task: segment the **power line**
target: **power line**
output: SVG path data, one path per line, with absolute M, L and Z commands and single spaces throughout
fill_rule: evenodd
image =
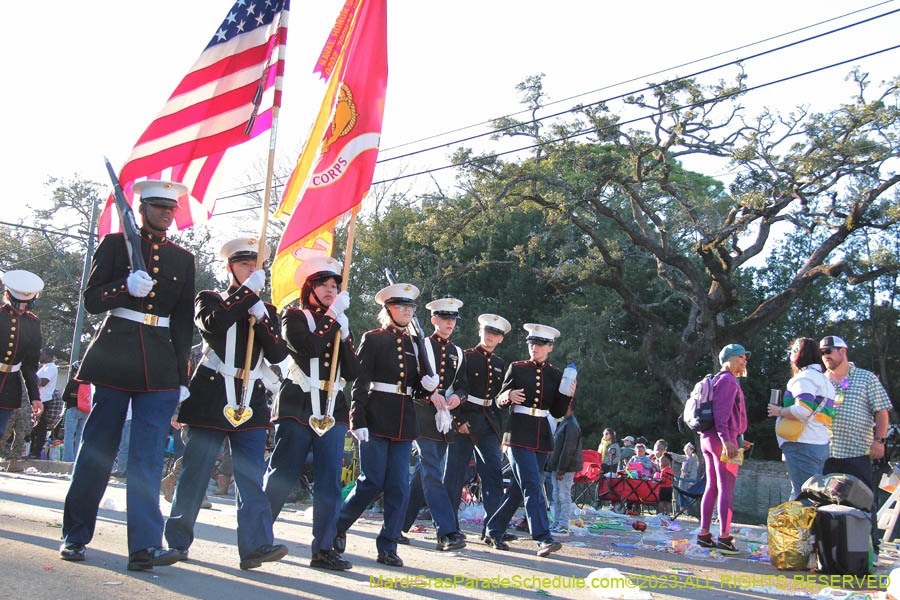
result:
M 631 124 L 686 108 L 697 107 L 712 102 L 743 94 L 840 66 L 859 60 L 874 56 L 900 48 L 900 44 L 834 63 L 746 88 L 742 90 L 726 95 L 653 113 L 616 123 L 616 126 Z M 562 137 L 522 147 L 443 166 L 372 182 L 372 185 L 378 185 L 437 172 L 452 168 L 465 166 L 486 160 L 520 152 L 602 131 L 602 129 L 590 128 Z M 249 207 L 215 214 L 217 216 L 246 212 L 252 210 L 259 210 L 259 207 Z M 258 192 L 263 190 L 259 189 L 252 192 Z
M 733 52 L 754 46 L 809 29 L 878 7 L 892 2 L 895 0 L 885 0 L 885 1 L 789 31 L 747 44 L 712 54 L 705 57 L 693 60 L 612 84 L 587 92 L 582 93 L 544 104 L 542 108 L 557 104 L 630 83 L 704 61 Z M 470 125 L 431 135 L 420 139 L 402 143 L 380 150 L 386 152 L 399 148 L 473 128 L 490 124 L 497 120 L 511 117 L 530 112 L 530 108 L 519 111 Z
M 620 99 L 665 85 L 685 80 L 777 52 L 879 19 L 898 13 L 900 9 L 896 9 L 802 39 L 731 61 L 714 66 L 656 84 L 613 96 L 587 104 L 526 121 L 459 139 L 411 152 L 378 160 L 376 165 L 463 143 L 511 129 L 557 117 L 577 111 L 584 107 L 589 107 Z M 884 2 L 792 31 L 736 48 L 740 49 L 751 46 L 838 19 L 894 1 Z M 256 183 L 257 188 L 238 193 L 217 197 L 216 201 L 262 192 L 261 183 Z M 667 69 L 632 79 L 595 91 L 606 89 L 634 81 L 655 74 L 661 73 L 672 69 Z M 734 50 L 728 50 L 686 63 L 681 66 L 693 64 Z M 382 183 L 411 177 L 417 174 L 411 174 L 377 182 Z M 427 174 L 435 171 L 429 169 L 418 174 Z M 436 170 L 442 170 L 455 165 L 449 165 Z M 221 214 L 232 214 L 237 211 L 229 211 Z M 284 186 L 276 184 L 275 188 Z M 595 92 L 587 92 L 583 95 Z M 834 63 L 838 65 L 845 63 Z
M 0 221 L 0 225 L 3 225 L 15 228 L 20 228 L 45 233 L 43 232 L 63 237 L 71 238 L 86 242 L 87 238 L 82 236 L 77 236 L 44 228 L 39 228 L 18 224 Z
M 680 106 L 646 115 L 622 122 L 618 122 L 615 126 L 630 124 L 656 116 L 659 116 L 687 108 L 698 107 L 713 101 L 717 101 L 795 79 L 876 55 L 898 49 L 900 45 L 890 47 L 855 57 L 754 86 L 732 93 L 695 103 Z M 601 131 L 601 129 L 592 128 L 544 142 L 534 144 L 465 161 L 392 178 L 371 183 L 376 185 L 436 172 L 450 168 L 464 166 L 478 162 L 559 142 Z
M 682 81 L 717 70 L 751 60 L 811 41 L 900 12 L 900 8 L 891 11 L 799 40 L 792 42 L 745 57 L 737 59 L 656 84 L 649 85 L 638 89 L 623 93 L 590 103 L 584 106 L 589 107 L 624 98 L 676 82 Z M 581 107 L 574 107 L 569 109 L 522 122 L 437 145 L 404 154 L 378 160 L 377 165 L 395 160 L 470 141 L 526 125 L 557 117 L 580 110 Z

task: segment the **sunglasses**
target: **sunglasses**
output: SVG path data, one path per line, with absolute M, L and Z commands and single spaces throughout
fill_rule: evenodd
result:
M 836 353 L 840 350 L 836 348 L 825 348 L 827 349 L 822 349 L 821 352 L 824 355 L 829 355 L 833 353 Z

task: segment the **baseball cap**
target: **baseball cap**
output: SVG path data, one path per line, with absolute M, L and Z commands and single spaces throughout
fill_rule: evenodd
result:
M 625 436 L 623 439 L 623 441 L 629 441 L 633 443 L 634 443 L 635 439 L 633 436 L 629 435 L 630 436 Z
M 819 345 L 820 349 L 848 348 L 847 343 L 841 337 L 835 336 L 827 336 L 821 340 Z
M 724 363 L 729 358 L 733 356 L 750 355 L 750 352 L 745 349 L 741 344 L 728 344 L 719 352 L 719 362 Z

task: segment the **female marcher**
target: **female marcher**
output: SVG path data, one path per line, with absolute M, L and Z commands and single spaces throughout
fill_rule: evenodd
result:
M 603 437 L 598 449 L 601 458 L 601 462 L 603 473 L 614 473 L 618 470 L 621 457 L 621 450 L 617 441 L 616 432 L 610 428 L 606 428 L 603 433 Z
M 712 399 L 714 418 L 714 427 L 701 433 L 701 449 L 706 467 L 707 482 L 701 505 L 701 522 L 697 542 L 701 547 L 714 548 L 725 554 L 735 554 L 739 552 L 730 533 L 734 487 L 739 466 L 736 462 L 723 461 L 723 453 L 730 461 L 737 458 L 739 449 L 747 449 L 751 445 L 742 439 L 747 423 L 744 395 L 736 378 L 746 376 L 746 368 L 748 351 L 740 344 L 728 344 L 721 351 L 718 357 L 723 369 L 713 379 Z M 713 509 L 717 505 L 720 522 L 720 533 L 717 541 L 713 540 L 710 531 Z
M 793 429 L 801 431 L 798 438 L 788 439 L 776 434 L 776 438 L 784 456 L 791 482 L 792 489 L 790 499 L 795 500 L 800 493 L 803 483 L 811 476 L 822 473 L 824 465 L 829 456 L 829 429 L 834 414 L 835 388 L 825 375 L 821 359 L 821 352 L 816 341 L 810 338 L 799 338 L 792 343 L 789 356 L 793 376 L 788 382 L 782 405 L 768 404 L 768 415 L 778 417 L 776 428 L 784 420 L 798 421 Z

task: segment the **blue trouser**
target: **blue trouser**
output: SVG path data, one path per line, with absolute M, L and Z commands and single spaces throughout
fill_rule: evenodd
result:
M 5 434 L 6 427 L 8 423 L 14 412 L 14 410 L 0 408 L 0 438 Z
M 823 467 L 829 456 L 829 443 L 821 444 L 814 444 L 786 441 L 781 445 L 781 450 L 784 455 L 792 487 L 790 500 L 796 500 L 804 483 L 813 475 L 822 475 Z
M 68 462 L 73 462 L 77 454 L 78 447 L 80 446 L 83 429 L 89 414 L 76 407 L 71 407 L 65 410 L 63 457 L 63 461 Z
M 395 441 L 373 435 L 369 441 L 360 443 L 359 448 L 361 472 L 355 486 L 346 499 L 341 508 L 337 524 L 337 531 L 346 531 L 358 518 L 370 503 L 375 500 L 380 493 L 384 493 L 383 525 L 376 542 L 377 552 L 396 551 L 397 543 L 409 499 L 409 463 L 412 441 Z
M 191 426 L 188 432 L 188 440 L 182 460 L 182 469 L 176 486 L 170 515 L 165 525 L 165 537 L 169 547 L 189 548 L 194 538 L 194 526 L 204 496 L 207 490 L 211 473 L 225 437 L 229 438 L 236 486 L 237 526 L 238 551 L 241 560 L 261 546 L 273 544 L 272 523 L 268 500 L 262 489 L 263 476 L 265 472 L 265 457 L 266 429 L 253 429 L 230 432 L 211 428 Z
M 337 529 L 337 521 L 341 505 L 341 477 L 344 442 L 347 430 L 347 425 L 337 423 L 320 438 L 310 427 L 290 418 L 278 420 L 275 426 L 275 447 L 269 458 L 264 487 L 270 507 L 273 521 L 277 518 L 288 496 L 298 481 L 311 447 L 314 455 L 313 525 L 312 555 L 316 555 L 321 550 L 331 550 Z
M 540 542 L 550 538 L 548 515 L 543 483 L 544 466 L 549 459 L 550 454 L 512 446 L 507 449 L 514 480 L 507 489 L 500 507 L 489 519 L 486 526 L 488 535 L 495 539 L 502 539 L 511 519 L 522 502 L 523 494 L 528 524 L 533 539 Z
M 128 457 L 127 512 L 128 549 L 130 553 L 150 547 L 162 546 L 163 519 L 159 506 L 160 481 L 164 462 L 163 452 L 171 418 L 178 402 L 179 391 L 130 392 L 97 385 L 94 397 L 94 405 L 83 431 L 82 444 L 73 469 L 72 478 L 65 502 L 62 535 L 65 542 L 87 544 L 93 537 L 99 505 L 107 485 L 118 447 L 129 403 L 132 407 L 132 426 L 131 439 L 133 450 Z
M 868 455 L 861 456 L 841 459 L 835 458 L 828 458 L 823 468 L 823 474 L 840 473 L 854 475 L 865 483 L 873 491 L 873 504 L 870 510 L 871 531 L 874 553 L 879 553 L 881 535 L 878 534 L 877 523 L 878 500 L 877 489 L 874 484 L 874 478 L 872 462 Z
M 403 531 L 408 531 L 414 522 L 422 506 L 427 503 L 439 538 L 458 531 L 457 522 L 457 511 L 458 503 L 452 505 L 451 496 L 443 481 L 444 473 L 444 459 L 451 444 L 427 439 L 420 439 L 415 442 L 419 453 L 419 461 L 410 486 L 410 495 L 403 526 Z
M 484 430 L 476 445 L 471 436 L 459 435 L 454 444 L 450 445 L 444 477 L 444 483 L 450 495 L 451 505 L 458 508 L 460 504 L 462 489 L 466 482 L 465 477 L 474 450 L 477 472 L 481 482 L 481 492 L 486 518 L 494 514 L 499 507 L 503 497 L 502 474 L 502 459 L 500 443 L 489 424 L 484 423 Z

